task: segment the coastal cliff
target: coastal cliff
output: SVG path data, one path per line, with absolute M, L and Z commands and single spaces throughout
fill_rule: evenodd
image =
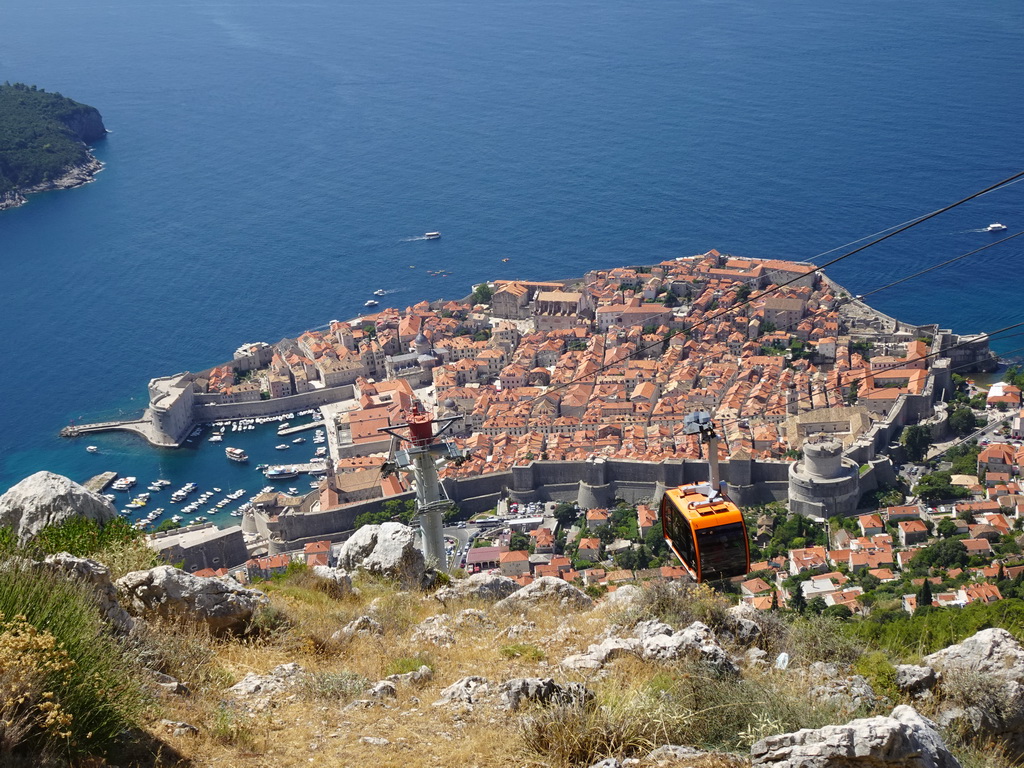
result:
M 91 152 L 88 145 L 102 139 L 107 132 L 98 109 L 65 97 L 58 93 L 48 93 L 33 86 L 6 83 L 0 86 L 0 211 L 26 203 L 28 194 L 56 189 L 67 189 L 88 183 L 103 166 Z

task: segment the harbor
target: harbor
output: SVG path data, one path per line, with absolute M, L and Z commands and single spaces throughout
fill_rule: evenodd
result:
M 278 491 L 296 496 L 306 496 L 318 483 L 317 478 L 326 473 L 327 462 L 317 460 L 317 452 L 326 454 L 329 443 L 323 433 L 301 443 L 287 442 L 287 449 L 279 450 L 283 434 L 278 428 L 291 420 L 285 416 L 270 418 L 248 419 L 199 426 L 192 431 L 180 449 L 154 451 L 152 447 L 128 434 L 115 432 L 94 435 L 92 439 L 97 451 L 87 453 L 89 463 L 96 463 L 92 475 L 80 478 L 90 490 L 105 494 L 122 516 L 137 527 L 152 530 L 170 519 L 181 525 L 211 524 L 222 528 L 238 524 L 247 504 L 264 491 Z M 285 427 L 291 433 L 327 428 L 321 420 Z M 240 448 L 250 457 L 245 463 L 230 460 L 224 451 L 227 447 Z M 271 468 L 287 468 L 277 480 L 264 472 Z

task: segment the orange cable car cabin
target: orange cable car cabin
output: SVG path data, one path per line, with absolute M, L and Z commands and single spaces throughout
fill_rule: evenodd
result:
M 709 499 L 709 485 L 689 485 L 667 490 L 662 498 L 660 512 L 664 538 L 673 552 L 698 583 L 744 575 L 749 571 L 749 544 L 745 524 L 739 508 L 722 493 L 716 493 Z

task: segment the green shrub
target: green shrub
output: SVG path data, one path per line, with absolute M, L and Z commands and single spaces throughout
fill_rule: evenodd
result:
M 66 729 L 67 737 L 58 742 L 37 731 L 27 737 L 27 743 L 42 751 L 58 751 L 71 754 L 107 754 L 126 729 L 132 728 L 138 722 L 146 703 L 137 675 L 137 666 L 119 641 L 111 636 L 101 617 L 91 590 L 82 584 L 10 561 L 0 569 L 0 614 L 7 617 L 22 616 L 34 629 L 51 634 L 58 649 L 74 663 L 61 677 L 45 681 L 53 695 L 53 700 L 70 719 Z
M 729 751 L 748 750 L 751 744 L 766 736 L 844 721 L 841 713 L 810 698 L 806 686 L 785 677 L 750 680 L 729 676 L 692 674 L 692 668 L 679 667 L 654 675 L 645 685 L 620 691 L 605 691 L 602 698 L 585 706 L 554 707 L 536 711 L 520 720 L 520 734 L 526 747 L 554 766 L 587 766 L 607 757 L 622 759 L 644 754 L 660 744 L 682 744 Z
M 901 699 L 902 695 L 896 683 L 896 670 L 889 657 L 886 653 L 879 651 L 873 651 L 863 655 L 854 662 L 853 667 L 854 672 L 863 676 L 868 680 L 876 694 L 888 697 L 894 703 Z
M 730 600 L 704 583 L 695 585 L 681 582 L 668 582 L 656 581 L 650 583 L 644 588 L 638 601 L 618 619 L 618 623 L 633 624 L 639 621 L 655 619 L 665 622 L 677 628 L 686 626 L 695 621 L 701 621 L 716 630 L 724 625 L 727 610 L 731 605 Z
M 544 652 L 539 648 L 531 644 L 525 643 L 515 643 L 502 647 L 500 650 L 501 655 L 507 658 L 520 658 L 526 661 L 537 662 L 542 661 L 545 657 Z
M 370 687 L 370 680 L 358 674 L 347 672 L 315 672 L 304 675 L 301 679 L 300 689 L 306 696 L 312 699 L 343 704 L 358 696 Z
M 801 664 L 819 661 L 843 664 L 850 664 L 860 657 L 862 649 L 855 639 L 843 633 L 844 622 L 831 617 L 806 615 L 795 619 L 790 625 L 786 645 L 786 649 L 792 659 Z
M 424 664 L 434 670 L 434 663 L 431 658 L 423 654 L 420 654 L 414 657 L 403 657 L 391 660 L 386 666 L 383 677 L 385 677 L 395 674 L 404 674 L 416 671 Z
M 247 751 L 253 751 L 256 745 L 256 737 L 254 725 L 246 721 L 225 704 L 221 704 L 216 711 L 210 729 L 210 737 L 216 742 L 224 745 L 237 747 Z

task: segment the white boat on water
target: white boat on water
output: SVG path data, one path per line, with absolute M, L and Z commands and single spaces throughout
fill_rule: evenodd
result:
M 991 232 L 1003 231 L 1007 229 L 1007 226 L 999 222 L 995 222 L 986 227 L 984 231 Z
M 364 304 L 365 307 L 373 307 L 378 306 L 379 302 L 375 300 L 371 299 L 367 300 Z
M 224 450 L 226 455 L 230 460 L 242 463 L 247 462 L 249 458 L 246 452 L 240 448 L 228 447 Z
M 287 450 L 291 447 L 287 444 L 280 444 L 276 446 L 275 445 L 275 449 L 280 451 Z
M 92 453 L 98 453 L 99 450 L 97 446 L 94 445 L 90 445 L 86 447 L 86 451 Z
M 427 232 L 424 234 L 424 238 L 429 240 L 434 239 L 439 239 L 441 236 L 441 232 Z
M 382 296 L 386 295 L 386 291 L 383 289 L 378 289 L 374 291 L 374 295 L 377 296 Z

